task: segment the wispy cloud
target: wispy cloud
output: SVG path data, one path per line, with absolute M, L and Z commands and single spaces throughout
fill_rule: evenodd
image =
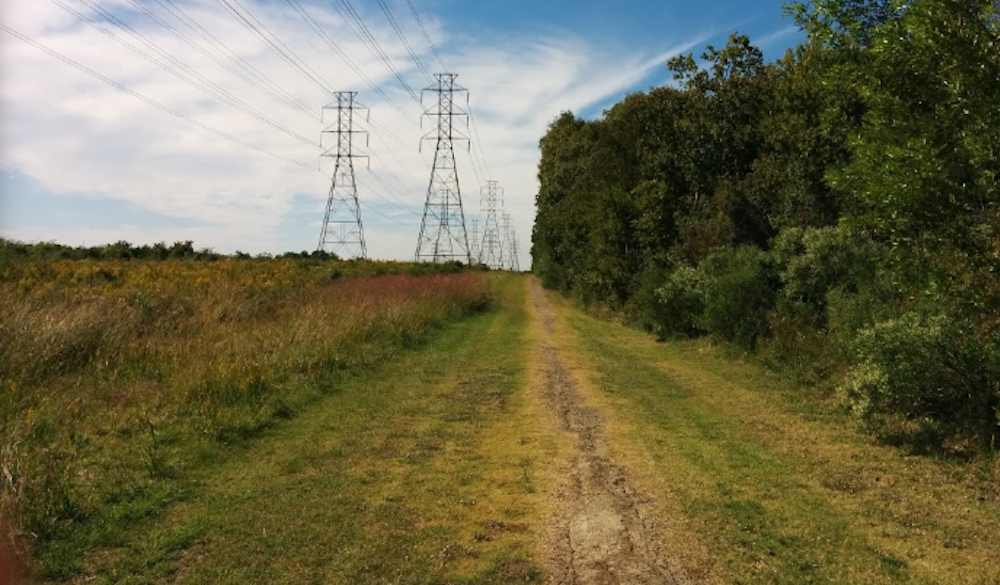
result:
M 40 189 L 70 197 L 85 192 L 198 224 L 183 231 L 122 225 L 120 230 L 94 229 L 84 225 L 56 230 L 44 223 L 12 225 L 0 218 L 2 232 L 26 239 L 58 238 L 70 242 L 129 239 L 139 242 L 185 239 L 221 250 L 276 251 L 314 247 L 329 181 L 324 175 L 259 154 L 159 110 L 0 32 L 0 163 L 35 180 Z M 464 86 L 469 87 L 478 133 L 492 176 L 505 187 L 507 206 L 521 235 L 522 266 L 527 266 L 536 187 L 537 143 L 550 121 L 563 110 L 581 111 L 634 87 L 670 58 L 705 42 L 707 35 L 697 36 L 653 56 L 608 48 L 567 32 L 539 38 L 449 38 L 447 24 L 428 15 L 425 23 Z M 430 155 L 416 150 L 423 134 L 417 121 L 421 110 L 329 7 L 309 4 L 308 13 L 330 30 L 342 50 L 394 103 L 383 101 L 291 11 L 262 0 L 243 1 L 277 37 L 336 89 L 356 90 L 371 109 L 370 171 L 358 169 L 370 253 L 385 258 L 411 258 L 430 169 Z M 0 15 L 3 22 L 43 44 L 185 116 L 308 167 L 318 163 L 319 150 L 276 131 L 273 126 L 223 104 L 192 83 L 187 83 L 48 2 L 6 3 Z M 216 56 L 213 60 L 135 9 L 131 1 L 121 0 L 115 10 L 149 41 L 280 125 L 318 141 L 323 126 L 310 116 L 278 102 L 231 72 L 255 70 L 317 114 L 330 98 L 230 16 L 210 2 L 178 2 L 188 16 L 225 45 L 225 52 L 204 42 L 177 17 L 153 5 L 144 5 Z M 416 89 L 427 85 L 386 20 L 375 13 L 362 16 L 386 53 Z M 480 178 L 473 173 L 472 160 L 463 154 L 459 161 L 467 216 L 478 214 Z M 422 35 L 401 21 L 421 58 L 430 66 L 435 61 Z M 102 26 L 146 52 L 149 48 L 106 22 Z M 289 229 L 288 218 L 307 215 L 314 205 L 316 219 Z
M 761 48 L 765 48 L 778 41 L 794 35 L 800 32 L 799 26 L 794 25 L 790 25 L 774 31 L 759 38 L 754 40 L 754 43 Z

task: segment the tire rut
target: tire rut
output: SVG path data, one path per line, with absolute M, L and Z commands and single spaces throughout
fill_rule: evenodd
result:
M 605 419 L 600 412 L 587 404 L 560 357 L 559 350 L 553 342 L 554 316 L 538 280 L 533 280 L 531 286 L 532 301 L 541 320 L 545 334 L 542 347 L 545 363 L 545 386 L 542 392 L 543 399 L 554 414 L 563 430 L 576 436 L 576 446 L 567 466 L 569 474 L 557 492 L 561 508 L 550 535 L 548 566 L 552 585 L 625 584 L 686 584 L 691 582 L 669 561 L 665 546 L 650 511 L 652 501 L 629 482 L 627 470 L 606 457 Z

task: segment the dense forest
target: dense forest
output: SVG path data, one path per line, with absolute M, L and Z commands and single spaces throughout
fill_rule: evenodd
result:
M 787 12 L 806 33 L 806 41 L 771 64 L 745 35 L 733 34 L 724 47 L 670 60 L 675 83 L 628 96 L 594 122 L 563 113 L 540 141 L 538 213 L 533 235 L 533 270 L 547 286 L 617 312 L 664 338 L 707 336 L 732 344 L 807 383 L 830 389 L 876 434 L 908 445 L 967 452 L 995 444 L 1000 418 L 1000 33 L 1000 6 L 981 0 L 816 0 L 788 5 Z

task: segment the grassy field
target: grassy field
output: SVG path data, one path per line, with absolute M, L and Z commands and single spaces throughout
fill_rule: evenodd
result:
M 0 508 L 34 558 L 43 577 L 65 578 L 82 572 L 89 551 L 126 544 L 131 526 L 190 496 L 190 476 L 227 458 L 227 452 L 283 420 L 298 417 L 360 373 L 422 343 L 437 325 L 484 311 L 493 300 L 493 285 L 477 274 L 411 276 L 407 273 L 423 267 L 400 264 L 280 260 L 223 260 L 211 263 L 186 261 L 14 262 L 0 268 Z
M 269 431 L 243 449 L 227 451 L 225 460 L 197 471 L 191 494 L 166 513 L 138 524 L 122 545 L 88 558 L 86 574 L 97 583 L 490 583 L 539 582 L 540 574 L 533 555 L 544 492 L 534 484 L 549 444 L 531 428 L 532 406 L 524 395 L 526 351 L 523 278 L 499 277 L 495 294 L 504 308 L 466 319 L 439 332 L 425 345 L 349 379 L 292 422 Z
M 552 294 L 563 327 L 561 336 L 591 400 L 611 414 L 615 456 L 629 466 L 657 496 L 667 524 L 685 533 L 678 554 L 687 555 L 694 572 L 702 572 L 705 563 L 722 583 L 936 583 L 987 584 L 1000 582 L 1000 470 L 995 460 L 951 461 L 909 455 L 895 448 L 880 445 L 854 428 L 856 423 L 829 403 L 789 386 L 756 366 L 741 362 L 704 343 L 657 343 L 648 335 L 589 317 Z
M 950 460 L 919 455 L 877 443 L 831 400 L 790 384 L 705 342 L 660 343 L 643 333 L 589 316 L 551 292 L 553 335 L 527 296 L 528 280 L 514 275 L 363 276 L 344 263 L 168 263 L 110 263 L 114 278 L 66 276 L 61 287 L 22 286 L 32 278 L 52 280 L 52 273 L 6 279 L 0 300 L 4 506 L 0 524 L 12 518 L 42 580 L 99 583 L 399 583 L 412 584 L 546 582 L 552 531 L 564 506 L 557 500 L 577 444 L 543 395 L 552 356 L 557 354 L 585 401 L 603 420 L 601 456 L 623 469 L 638 500 L 653 507 L 669 558 L 699 583 L 891 583 L 990 584 L 1000 582 L 1000 466 L 996 459 Z M 93 265 L 77 263 L 49 270 L 94 270 Z

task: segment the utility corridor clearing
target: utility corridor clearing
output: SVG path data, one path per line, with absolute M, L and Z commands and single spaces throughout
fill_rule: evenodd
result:
M 436 332 L 427 343 L 353 378 L 313 407 L 208 467 L 169 512 L 136 526 L 130 546 L 93 555 L 81 583 L 536 583 L 569 584 L 662 583 L 1000 583 L 1000 550 L 995 539 L 1000 520 L 1000 487 L 971 466 L 906 455 L 857 433 L 842 414 L 809 406 L 758 367 L 727 359 L 705 344 L 660 344 L 645 334 L 587 316 L 531 278 L 503 275 L 495 277 L 499 300 L 493 310 Z

